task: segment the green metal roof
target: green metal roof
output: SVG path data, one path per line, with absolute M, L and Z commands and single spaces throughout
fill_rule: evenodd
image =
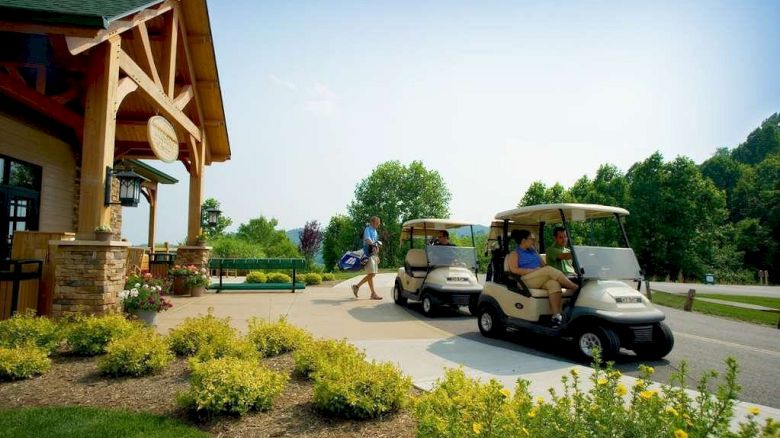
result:
M 0 0 L 0 15 L 4 20 L 48 24 L 69 25 L 100 28 L 107 28 L 110 23 L 162 2 L 164 0 Z
M 155 181 L 161 184 L 175 184 L 179 182 L 177 179 L 139 160 L 123 160 L 124 166 L 130 168 L 139 174 L 150 180 Z

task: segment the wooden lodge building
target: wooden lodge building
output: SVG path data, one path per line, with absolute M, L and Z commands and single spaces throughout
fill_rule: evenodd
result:
M 139 201 L 139 192 L 150 203 L 149 246 L 154 248 L 157 185 L 178 182 L 138 159 L 180 162 L 189 172 L 188 245 L 178 248 L 177 259 L 180 263 L 202 265 L 207 262 L 209 249 L 197 243 L 201 230 L 201 209 L 205 167 L 231 159 L 206 0 L 0 0 L 0 232 L 0 318 L 29 308 L 55 316 L 74 312 L 101 313 L 117 309 L 117 294 L 123 287 L 131 244 L 121 239 L 121 208 Z M 29 271 L 41 272 L 39 282 L 26 281 Z M 113 231 L 105 240 L 97 239 L 106 226 Z M 42 260 L 20 264 L 21 259 Z

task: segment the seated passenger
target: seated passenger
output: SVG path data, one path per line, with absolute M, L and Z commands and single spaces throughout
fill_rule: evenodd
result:
M 444 246 L 456 246 L 449 242 L 449 234 L 447 230 L 441 230 L 435 241 L 434 240 L 433 245 Z
M 554 228 L 553 234 L 554 240 L 554 244 L 547 249 L 546 261 L 549 266 L 553 267 L 567 275 L 575 275 L 575 271 L 572 265 L 572 255 L 567 245 L 567 233 L 563 227 L 558 226 Z
M 536 289 L 541 288 L 548 290 L 548 297 L 553 314 L 552 319 L 553 328 L 559 326 L 562 322 L 562 307 L 561 286 L 571 289 L 576 289 L 577 285 L 567 278 L 561 271 L 549 266 L 543 266 L 542 260 L 534 246 L 536 239 L 528 230 L 513 230 L 511 236 L 517 244 L 517 249 L 507 255 L 507 266 L 512 273 L 520 275 L 523 282 L 530 288 Z

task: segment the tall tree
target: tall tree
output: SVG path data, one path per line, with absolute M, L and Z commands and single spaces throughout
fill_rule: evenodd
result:
M 368 177 L 359 182 L 355 190 L 355 196 L 348 209 L 351 220 L 357 224 L 366 224 L 372 215 L 380 216 L 383 224 L 380 230 L 380 239 L 384 244 L 380 257 L 382 266 L 397 266 L 403 260 L 399 248 L 399 243 L 401 224 L 410 219 L 427 217 L 444 218 L 449 217 L 449 202 L 452 196 L 438 171 L 427 169 L 420 161 L 415 161 L 406 166 L 397 161 L 388 161 L 377 166 Z
M 214 209 L 221 210 L 221 205 L 219 201 L 214 198 L 208 198 L 203 203 L 201 207 L 201 224 L 204 234 L 206 234 L 209 239 L 212 239 L 223 235 L 226 228 L 232 225 L 232 219 L 223 214 L 220 215 L 218 219 L 217 223 L 214 227 L 208 223 L 208 216 L 207 209 Z
M 267 257 L 299 257 L 300 254 L 296 246 L 288 239 L 284 230 L 277 230 L 278 221 L 274 218 L 268 219 L 262 216 L 257 218 L 251 219 L 246 223 L 239 226 L 236 236 L 241 239 L 261 246 Z
M 732 152 L 732 158 L 739 162 L 752 165 L 758 164 L 771 154 L 776 154 L 780 153 L 780 113 L 775 113 L 763 122 L 760 127 L 749 134 L 746 141 L 735 148 Z
M 321 246 L 323 239 L 323 235 L 319 223 L 315 220 L 313 220 L 305 223 L 303 230 L 299 234 L 300 243 L 298 249 L 305 257 L 307 266 L 311 268 L 314 257 Z
M 327 271 L 333 270 L 340 258 L 345 252 L 355 249 L 357 244 L 357 237 L 360 231 L 360 227 L 355 224 L 348 216 L 342 215 L 336 215 L 331 218 L 324 232 L 323 247 L 323 260 Z

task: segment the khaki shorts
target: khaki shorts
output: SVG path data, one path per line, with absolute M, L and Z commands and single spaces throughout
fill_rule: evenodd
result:
M 379 270 L 378 266 L 379 264 L 379 260 L 378 256 L 374 255 L 369 257 L 367 262 L 365 266 L 365 269 L 366 273 L 371 273 L 376 274 Z

